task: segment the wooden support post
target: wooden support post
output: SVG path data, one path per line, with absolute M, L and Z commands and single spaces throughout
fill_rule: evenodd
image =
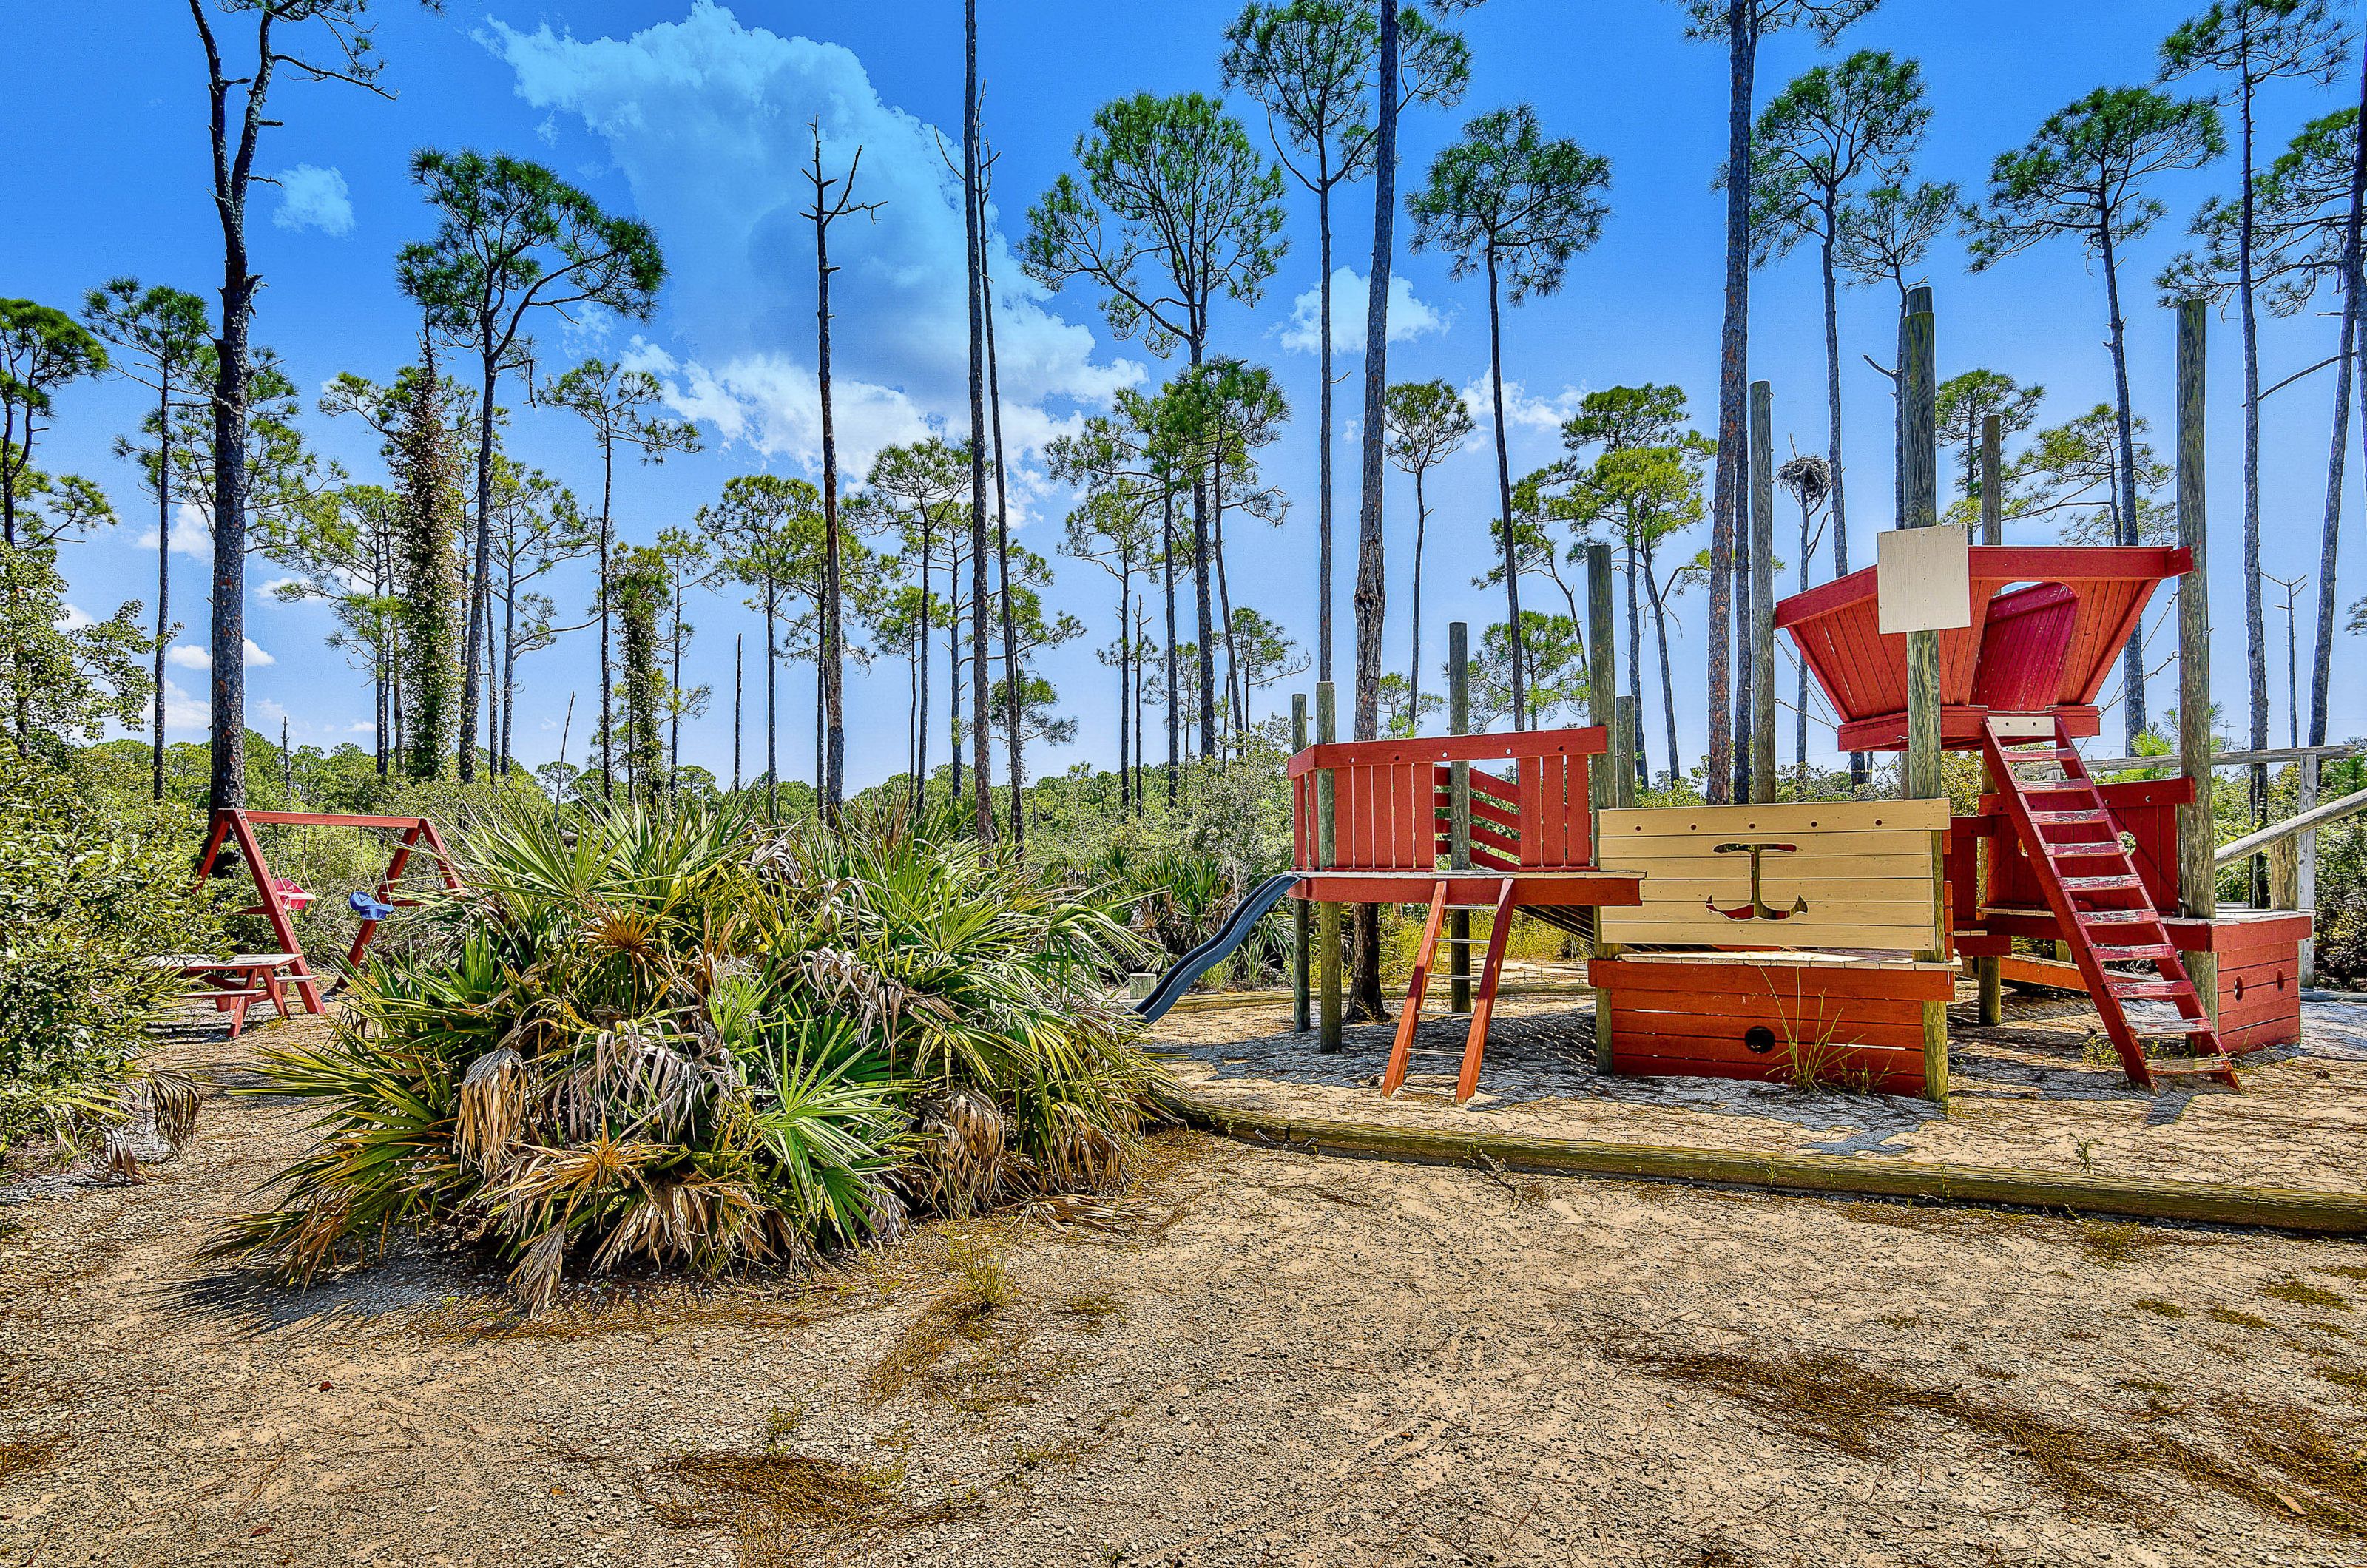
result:
M 1448 715 L 1450 734 L 1460 735 L 1469 732 L 1469 671 L 1467 623 L 1456 620 L 1448 626 Z M 1449 915 L 1450 1011 L 1467 1016 L 1472 1007 L 1470 956 L 1471 925 L 1468 908 L 1456 908 Z M 1450 867 L 1460 872 L 1470 868 L 1471 797 L 1468 762 L 1450 762 Z
M 2002 538 L 2001 420 L 1998 414 L 1984 415 L 1980 434 L 1979 463 L 1981 543 L 1987 546 L 2001 546 Z
M 1585 545 L 1587 637 L 1589 669 L 1588 724 L 1609 728 L 1615 712 L 1616 677 L 1612 550 L 1608 543 Z M 1607 803 L 1608 780 L 1603 769 L 1591 770 L 1591 803 L 1598 808 Z
M 2316 897 L 2316 830 L 2313 827 L 2297 835 L 2296 908 L 2314 911 Z M 2314 754 L 2300 759 L 2297 807 L 2299 812 L 2308 812 L 2318 804 L 2321 759 Z M 2304 939 L 2299 946 L 2298 982 L 2305 987 L 2315 985 L 2315 935 Z
M 1292 982 L 1293 989 L 1293 1031 L 1303 1035 L 1312 1026 L 1311 970 L 1312 907 L 1306 899 L 1293 898 L 1291 919 L 1293 936 Z M 1306 750 L 1308 743 L 1308 705 L 1306 694 L 1294 694 L 1291 702 L 1292 743 L 1294 753 Z
M 1982 419 L 1979 451 L 1979 497 L 1980 543 L 1993 547 L 2002 545 L 2001 418 L 1989 413 Z M 1982 1023 L 1994 1025 L 2002 1021 L 2001 957 L 1991 955 L 1974 960 L 1978 990 L 1978 1017 Z M 2000 852 L 2000 846 L 1986 840 L 1979 845 L 1972 862 L 1981 887 L 1988 886 L 1989 857 Z
M 1324 900 L 1318 909 L 1317 961 L 1319 968 L 1320 998 L 1319 1052 L 1336 1055 L 1342 1048 L 1342 974 L 1341 912 L 1338 903 Z M 1333 773 L 1329 769 L 1317 769 L 1318 857 L 1319 866 L 1327 869 L 1335 864 L 1337 852 Z M 1333 682 L 1317 683 L 1316 697 L 1317 743 L 1329 745 L 1336 740 L 1336 694 Z
M 1750 504 L 1749 547 L 1750 553 L 1750 590 L 1748 606 L 1750 673 L 1752 691 L 1750 778 L 1751 801 L 1763 804 L 1777 799 L 1775 665 L 1773 615 L 1773 558 L 1774 496 L 1772 452 L 1772 387 L 1764 380 L 1750 383 L 1749 399 Z
M 1636 765 L 1638 715 L 1637 697 L 1633 694 L 1619 694 L 1617 700 L 1612 739 L 1612 768 L 1614 782 L 1609 804 L 1615 808 L 1632 808 L 1636 802 Z
M 2192 551 L 2192 565 L 2180 584 L 2180 750 L 2181 772 L 2193 784 L 2192 803 L 2178 807 L 2180 911 L 2189 918 L 2210 919 L 2217 913 L 2210 718 L 2210 623 L 2207 595 L 2207 524 L 2205 479 L 2205 303 L 2189 299 L 2179 304 L 2176 355 L 2177 497 L 2180 543 Z M 2189 976 L 2214 1024 L 2218 1012 L 2217 955 L 2205 952 L 2184 955 Z
M 1936 329 L 1930 288 L 1912 289 L 1904 325 L 1903 387 L 1903 521 L 1910 528 L 1937 525 Z M 1941 774 L 1939 634 L 1933 630 L 1908 634 L 1908 741 L 1904 795 L 1908 798 L 1931 798 L 1944 795 Z M 1945 1002 L 1922 1003 L 1925 1097 L 1944 1105 L 1949 1092 Z M 1944 897 L 1944 833 L 1932 835 L 1931 873 L 1936 899 Z M 1937 951 L 1920 956 L 1942 960 L 1947 954 Z

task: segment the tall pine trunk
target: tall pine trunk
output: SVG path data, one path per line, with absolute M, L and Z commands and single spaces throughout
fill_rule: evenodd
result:
M 1427 514 L 1422 469 L 1418 467 L 1413 474 L 1417 505 L 1417 529 L 1412 569 L 1411 588 L 1408 711 L 1414 733 L 1419 733 L 1421 711 L 1419 703 L 1421 660 L 1421 593 Z
M 2238 66 L 2241 141 L 2241 197 L 2238 231 L 2238 291 L 2244 379 L 2244 564 L 2250 749 L 2263 751 L 2268 746 L 2270 723 L 2265 637 L 2259 486 L 2259 387 L 2253 264 L 2255 222 L 2253 89 L 2248 59 Z M 2258 761 L 2248 770 L 2250 824 L 2255 829 L 2264 823 L 2267 808 L 2268 768 Z M 2253 885 L 2249 902 L 2258 908 L 2268 906 L 2267 857 L 2253 857 Z
M 1332 637 L 1333 546 L 1332 523 L 1332 447 L 1334 440 L 1331 324 L 1331 232 L 1329 200 L 1331 186 L 1328 166 L 1329 139 L 1321 142 L 1321 182 L 1318 185 L 1320 321 L 1319 355 L 1319 526 L 1318 682 L 1333 680 Z
M 1172 483 L 1162 479 L 1162 552 L 1165 606 L 1165 658 L 1167 753 L 1167 795 L 1171 807 L 1180 801 L 1181 754 L 1181 716 L 1178 682 L 1180 678 L 1177 626 L 1176 582 L 1173 558 L 1175 547 L 1173 490 Z
M 1746 457 L 1745 403 L 1748 360 L 1749 196 L 1751 182 L 1750 113 L 1754 93 L 1757 33 L 1756 0 L 1728 0 L 1729 85 L 1726 280 L 1720 345 L 1719 420 L 1713 493 L 1707 650 L 1708 746 L 1705 784 L 1710 804 L 1730 800 L 1734 761 L 1734 712 L 1732 597 L 1738 524 L 1742 503 L 1741 468 Z
M 986 425 L 983 304 L 979 259 L 981 253 L 980 219 L 980 111 L 977 62 L 977 0 L 965 0 L 964 208 L 967 236 L 966 264 L 969 333 L 968 384 L 971 456 L 972 675 L 977 718 L 973 730 L 973 831 L 981 841 L 991 841 L 995 831 L 988 777 L 989 737 L 985 718 L 991 700 L 986 644 L 987 593 L 984 519 Z
M 164 791 L 165 750 L 164 719 L 166 655 L 169 628 L 169 562 L 171 451 L 170 426 L 172 378 L 165 360 L 160 355 L 157 501 L 158 521 L 158 589 L 155 615 L 152 751 L 152 801 L 161 803 Z M 385 773 L 384 710 L 382 684 L 379 710 L 378 761 L 380 777 Z
M 481 672 L 491 637 L 491 505 L 494 401 L 499 360 L 488 326 L 480 328 L 482 367 L 480 393 L 473 562 L 464 562 L 464 583 L 469 605 L 462 662 L 463 682 L 460 700 L 459 776 L 463 784 L 474 778 L 476 724 L 480 708 Z
M 2337 607 L 2337 564 L 2350 407 L 2361 312 L 2362 209 L 2367 209 L 2367 55 L 2362 55 L 2359 115 L 2342 251 L 2342 321 L 2321 544 L 2309 745 L 2326 744 L 2330 683 L 2330 667 Z
M 2101 256 L 2108 299 L 2110 347 L 2114 374 L 2120 480 L 2117 486 L 2116 536 L 2123 546 L 2138 544 L 2133 420 L 2125 353 L 2124 330 L 2117 282 L 2116 257 L 2108 220 L 2100 224 Z M 2124 739 L 2127 754 L 2135 754 L 2146 719 L 2142 626 L 2133 627 L 2124 653 Z
M 1509 447 L 1504 412 L 1498 272 L 1492 237 L 1486 249 L 1489 309 L 1490 381 L 1501 507 L 1497 525 L 1501 546 L 1508 606 L 1507 630 L 1512 694 L 1512 727 L 1516 731 L 1527 728 L 1525 662 L 1518 583 L 1519 573 L 1512 511 L 1512 489 L 1509 474 Z
M 824 518 L 822 575 L 818 610 L 820 728 L 823 757 L 817 770 L 821 816 L 835 825 L 843 795 L 844 750 L 840 550 L 837 471 L 832 399 L 831 268 L 827 252 L 827 230 L 832 215 L 821 182 L 821 139 L 815 130 L 815 227 L 817 248 L 818 297 L 817 300 L 818 372 L 821 444 L 821 484 Z M 851 168 L 844 196 L 851 197 L 854 174 Z
M 1007 731 L 1006 760 L 1011 793 L 1010 820 L 1014 851 L 1024 852 L 1024 743 L 1021 728 L 1023 696 L 1015 644 L 1010 561 L 1004 453 L 991 279 L 984 245 L 983 190 L 980 194 L 979 275 L 984 321 L 990 421 L 993 434 L 993 471 L 996 504 L 997 573 L 1000 586 L 1000 628 L 1006 681 L 1005 718 Z

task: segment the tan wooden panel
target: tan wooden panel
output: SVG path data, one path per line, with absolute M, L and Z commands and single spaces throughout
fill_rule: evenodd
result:
M 1616 810 L 1601 813 L 1603 868 L 1643 874 L 1640 905 L 1603 912 L 1602 940 L 1614 942 L 1811 948 L 1861 947 L 1909 953 L 1937 948 L 1934 831 L 1947 822 L 1944 801 L 1910 801 Z M 1719 846 L 1772 840 L 1792 845 L 1791 851 L 1764 850 L 1760 856 L 1760 899 L 1788 918 L 1732 919 L 1716 911 L 1745 907 L 1751 897 L 1750 856 Z
M 1649 943 L 1739 947 L 1861 948 L 1901 953 L 1929 951 L 1935 945 L 1933 928 L 1928 919 L 1919 927 L 1901 922 L 1869 925 L 1811 924 L 1805 915 L 1779 924 L 1762 921 L 1727 922 L 1704 910 L 1702 919 L 1682 917 L 1651 919 L 1632 908 L 1604 909 L 1602 941 L 1624 944 Z
M 1605 842 L 1625 838 L 1718 833 L 1729 838 L 1744 832 L 1861 831 L 1882 829 L 1935 830 L 1949 827 L 1950 807 L 1944 799 L 1891 801 L 1768 804 L 1718 807 L 1640 807 L 1604 810 L 1599 814 L 1600 834 Z

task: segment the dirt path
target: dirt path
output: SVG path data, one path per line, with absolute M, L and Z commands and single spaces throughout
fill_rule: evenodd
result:
M 586 1292 L 557 1319 L 504 1332 L 494 1282 L 428 1246 L 301 1296 L 252 1292 L 196 1258 L 198 1245 L 305 1136 L 291 1108 L 224 1095 L 248 1039 L 198 1047 L 211 1089 L 198 1145 L 143 1187 L 74 1190 L 1 1208 L 0 1564 L 918 1562 L 922 1563 L 2367 1564 L 2367 1248 L 2283 1238 L 1574 1180 L 1501 1182 L 1480 1171 L 1314 1159 L 1171 1133 L 1154 1142 L 1151 1177 L 1091 1231 L 1014 1219 L 929 1232 L 821 1287 L 744 1285 L 696 1293 Z

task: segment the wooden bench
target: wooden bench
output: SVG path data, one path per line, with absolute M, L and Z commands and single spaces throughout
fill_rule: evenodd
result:
M 300 956 L 292 953 L 236 954 L 225 957 L 198 954 L 163 954 L 148 960 L 149 966 L 175 970 L 184 978 L 198 982 L 198 988 L 183 993 L 182 1000 L 210 1003 L 231 1019 L 231 1038 L 241 1034 L 246 1013 L 255 1001 L 268 998 L 282 1020 L 290 1016 L 282 975 L 302 985 Z

